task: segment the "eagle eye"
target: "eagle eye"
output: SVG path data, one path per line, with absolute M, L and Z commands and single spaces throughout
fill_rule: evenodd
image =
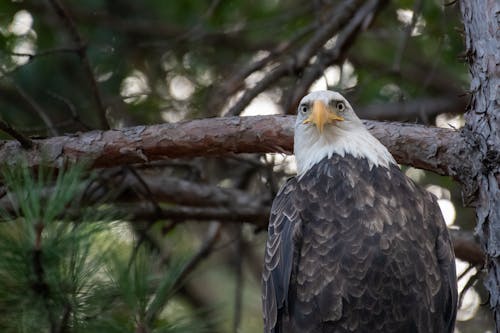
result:
M 346 108 L 346 107 L 344 103 L 344 102 L 339 101 L 338 103 L 337 101 L 336 107 L 338 111 L 343 112 Z
M 299 109 L 300 113 L 304 114 L 308 112 L 309 110 L 309 105 L 305 104 L 301 104 L 299 107 Z

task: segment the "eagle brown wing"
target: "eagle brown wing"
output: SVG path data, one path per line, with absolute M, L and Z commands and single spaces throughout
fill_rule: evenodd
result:
M 395 166 L 388 168 L 370 166 L 366 160 L 347 155 L 343 157 L 335 155 L 312 167 L 300 180 L 294 179 L 287 182 L 274 202 L 271 215 L 263 278 L 263 295 L 265 332 L 309 332 L 313 333 L 336 332 L 452 332 L 456 310 L 456 282 L 453 252 L 439 208 L 431 195 L 414 184 Z
M 290 279 L 293 264 L 294 244 L 294 231 L 299 227 L 299 223 L 298 207 L 294 205 L 292 197 L 296 191 L 296 178 L 290 178 L 281 188 L 274 200 L 272 205 L 265 253 L 265 257 L 262 278 L 262 284 L 263 291 L 262 298 L 263 304 L 264 330 L 267 333 L 281 332 L 277 329 L 278 316 L 281 317 L 283 309 L 288 302 L 288 295 Z
M 442 314 L 442 319 L 444 328 L 444 332 L 454 332 L 455 322 L 458 306 L 458 299 L 457 280 L 455 263 L 455 259 L 452 242 L 443 217 L 435 196 L 430 193 L 426 192 L 428 199 L 427 212 L 429 219 L 435 221 L 438 228 L 438 235 L 436 241 L 436 254 L 442 283 L 441 290 L 443 291 L 441 301 L 444 306 Z

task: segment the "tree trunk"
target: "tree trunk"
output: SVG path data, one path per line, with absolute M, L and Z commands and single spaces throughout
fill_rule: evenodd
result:
M 490 294 L 490 303 L 496 323 L 496 332 L 500 332 L 500 185 L 500 35 L 500 2 L 496 0 L 485 0 L 475 1 L 461 0 L 460 5 L 465 29 L 466 57 L 470 65 L 472 98 L 465 117 L 466 125 L 463 132 L 472 146 L 477 152 L 477 162 L 481 163 L 470 181 L 474 182 L 476 191 L 469 193 L 471 201 L 476 208 L 477 225 L 476 231 L 487 257 L 487 263 L 488 273 L 485 284 Z

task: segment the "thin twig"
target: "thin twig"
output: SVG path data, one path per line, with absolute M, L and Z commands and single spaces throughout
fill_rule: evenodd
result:
M 129 166 L 125 166 L 125 169 L 130 172 L 133 176 L 139 183 L 143 189 L 146 195 L 145 196 L 148 201 L 153 205 L 155 212 L 160 213 L 161 211 L 162 210 L 154 196 L 149 186 L 145 181 L 143 178 L 133 167 Z
M 457 277 L 457 281 L 459 281 L 467 275 L 467 273 L 469 273 L 472 269 L 476 268 L 476 266 L 472 264 L 469 264 L 467 268 Z
M 196 267 L 200 262 L 210 254 L 214 246 L 220 235 L 220 232 L 222 228 L 222 224 L 218 222 L 211 222 L 208 231 L 207 235 L 199 249 L 197 253 L 191 257 L 191 258 L 186 264 L 178 276 L 174 284 L 173 283 L 174 288 L 178 288 L 185 279 Z
M 60 95 L 50 91 L 47 91 L 48 94 L 60 101 L 67 107 L 70 112 L 72 118 L 72 122 L 73 122 L 80 125 L 83 129 L 87 130 L 91 130 L 92 128 L 83 122 L 74 105 L 71 101 L 63 96 Z
M 34 100 L 29 95 L 22 87 L 12 80 L 9 81 L 15 89 L 19 95 L 28 105 L 32 111 L 36 113 L 45 124 L 49 131 L 52 136 L 57 136 L 58 132 L 52 121 L 43 108 Z
M 206 20 L 212 17 L 215 12 L 221 3 L 223 1 L 219 0 L 212 0 L 210 4 L 208 9 L 206 11 L 203 16 L 203 19 Z
M 29 149 L 33 147 L 33 141 L 29 138 L 25 136 L 21 133 L 17 131 L 13 128 L 6 122 L 0 119 L 0 130 L 1 130 L 8 134 L 18 141 L 24 149 Z
M 60 48 L 56 48 L 44 50 L 39 51 L 35 53 L 10 52 L 8 53 L 13 56 L 24 57 L 28 57 L 28 62 L 30 62 L 36 58 L 47 56 L 59 53 L 70 53 L 79 52 L 79 48 L 69 47 L 58 47 Z
M 243 278 L 243 268 L 242 264 L 243 260 L 243 244 L 242 225 L 238 225 L 236 229 L 236 242 L 235 263 L 235 293 L 233 319 L 233 332 L 238 333 L 241 321 L 242 309 Z
M 238 71 L 227 80 L 224 81 L 220 87 L 216 88 L 216 93 L 213 94 L 214 97 L 211 102 L 209 109 L 218 112 L 222 105 L 220 104 L 224 103 L 233 95 L 244 86 L 244 82 L 247 77 L 256 72 L 271 64 L 272 61 L 289 51 L 298 41 L 302 39 L 316 27 L 311 24 L 301 30 L 287 42 L 281 43 L 271 51 L 268 55 L 245 66 Z
M 412 14 L 413 12 L 412 18 L 410 24 L 406 26 L 402 32 L 399 46 L 394 58 L 393 67 L 393 71 L 399 72 L 401 68 L 401 64 L 404 52 L 414 29 L 418 21 L 418 17 L 422 10 L 423 4 L 423 0 L 415 0 L 413 9 Z
M 464 287 L 460 293 L 459 298 L 458 304 L 458 308 L 460 308 L 462 305 L 463 299 L 468 290 L 473 287 L 475 283 L 479 280 L 482 273 L 481 270 L 477 270 L 477 271 L 474 275 L 470 277 Z
M 155 215 L 160 215 L 162 211 L 160 206 L 152 193 L 152 192 L 148 185 L 141 176 L 134 168 L 129 166 L 125 166 L 124 169 L 130 172 L 139 183 L 143 189 L 146 195 L 145 196 L 149 203 L 153 204 Z M 134 261 L 139 249 L 147 238 L 147 231 L 153 226 L 156 219 L 149 219 L 147 224 L 139 230 L 138 229 L 140 238 L 137 241 L 135 245 L 129 261 L 129 268 Z
M 74 42 L 77 46 L 77 53 L 80 58 L 86 75 L 91 86 L 92 91 L 99 113 L 100 122 L 103 129 L 109 129 L 110 127 L 106 117 L 106 109 L 97 82 L 97 80 L 91 66 L 87 53 L 87 45 L 79 32 L 73 19 L 69 13 L 59 0 L 48 0 L 55 11 L 65 26 Z
M 372 1 L 367 1 L 357 12 L 354 16 L 339 34 L 335 44 L 331 47 L 321 51 L 312 65 L 307 68 L 300 81 L 292 90 L 292 93 L 286 99 L 284 109 L 287 114 L 291 114 L 295 112 L 295 107 L 299 100 L 307 91 L 317 78 L 323 74 L 325 68 L 334 64 L 339 63 L 343 60 L 348 48 L 353 44 L 356 37 L 362 26 L 367 18 L 374 15 L 386 1 L 374 0 Z
M 77 49 L 70 47 L 61 47 L 57 48 L 39 51 L 35 53 L 19 52 L 8 52 L 11 56 L 20 57 L 28 57 L 27 61 L 21 65 L 18 65 L 8 71 L 4 71 L 3 75 L 11 75 L 23 68 L 27 65 L 31 63 L 36 59 L 40 57 L 47 56 L 58 53 L 73 53 L 77 51 Z
M 294 54 L 287 60 L 285 60 L 277 67 L 268 74 L 254 87 L 245 91 L 243 95 L 229 110 L 226 115 L 232 116 L 240 114 L 243 110 L 253 99 L 270 86 L 286 75 L 299 72 L 308 65 L 309 59 L 315 55 L 320 48 L 346 24 L 355 12 L 358 6 L 363 1 L 345 1 L 340 5 L 335 7 L 331 12 L 331 19 L 327 20 L 305 44 Z
M 187 277 L 198 265 L 204 259 L 211 253 L 217 240 L 218 240 L 222 226 L 219 222 L 212 222 L 209 227 L 207 235 L 199 249 L 184 266 L 172 284 L 172 290 L 178 290 L 185 281 Z M 151 323 L 155 320 L 161 307 L 148 307 L 144 316 L 146 322 Z M 159 247 L 155 244 L 154 246 L 159 249 Z

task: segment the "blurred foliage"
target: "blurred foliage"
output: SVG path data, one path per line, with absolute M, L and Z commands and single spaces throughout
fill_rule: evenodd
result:
M 230 1 L 100 0 L 62 0 L 84 41 L 84 45 L 77 45 L 68 27 L 55 12 L 48 0 L 0 0 L 0 117 L 25 134 L 43 136 L 50 135 L 47 118 L 58 134 L 72 133 L 101 127 L 98 107 L 79 52 L 86 52 L 105 106 L 106 116 L 112 127 L 148 124 L 222 115 L 234 98 L 220 101 L 220 87 L 251 62 L 271 54 L 290 39 L 296 41 L 288 51 L 275 57 L 273 64 L 288 59 L 329 17 L 324 16 L 339 0 L 234 0 Z M 80 172 L 63 174 L 53 201 L 41 202 L 36 191 L 29 195 L 18 214 L 0 227 L 1 247 L 0 307 L 6 315 L 0 322 L 2 330 L 13 331 L 9 317 L 24 318 L 25 332 L 33 325 L 48 327 L 48 309 L 60 321 L 66 308 L 71 307 L 73 327 L 89 316 L 95 330 L 126 331 L 132 328 L 151 305 L 163 308 L 168 302 L 176 311 L 165 308 L 153 326 L 159 332 L 168 331 L 175 323 L 166 321 L 164 314 L 177 313 L 178 322 L 190 325 L 189 316 L 196 301 L 193 295 L 171 302 L 171 284 L 176 268 L 164 276 L 157 271 L 159 263 L 140 250 L 128 271 L 123 271 L 124 264 L 131 255 L 131 244 L 123 245 L 110 223 L 76 224 L 59 221 L 78 189 L 73 186 Z M 469 86 L 467 67 L 461 60 L 463 48 L 459 10 L 454 5 L 446 6 L 442 1 L 396 0 L 390 2 L 359 35 L 346 54 L 343 65 L 335 67 L 341 77 L 328 80 L 329 88 L 342 90 L 356 106 L 439 97 L 458 99 Z M 201 159 L 188 163 L 188 167 L 168 169 L 167 174 L 220 185 L 243 188 L 263 197 L 274 192 L 290 171 L 285 167 L 273 164 L 276 180 L 261 166 L 249 173 L 248 168 L 269 158 L 226 160 Z M 220 308 L 220 331 L 231 331 L 235 290 L 234 253 L 234 234 L 228 231 L 223 238 L 225 242 L 197 271 L 189 284 L 207 302 Z M 240 332 L 253 332 L 261 330 L 259 277 L 246 260 L 243 264 L 244 280 L 243 315 Z M 44 311 L 43 295 L 34 293 L 31 285 L 34 273 L 28 249 L 33 247 L 36 223 L 44 223 L 43 253 L 50 253 L 51 262 L 44 263 L 52 304 Z M 455 225 L 471 231 L 474 224 L 473 210 L 462 207 L 459 187 L 448 178 L 422 172 L 413 178 L 424 186 L 435 185 L 448 190 L 457 213 Z M 152 227 L 160 242 L 178 245 L 183 255 L 193 253 L 206 229 L 202 226 L 188 224 L 179 226 L 165 236 L 160 225 Z M 280 105 L 289 88 L 300 82 L 302 72 L 298 71 L 279 81 L 265 94 L 271 102 Z M 34 178 L 11 171 L 6 172 L 6 181 L 16 186 L 12 192 L 22 196 L 27 186 L 39 188 L 45 178 L 43 172 Z M 254 235 L 250 227 L 245 225 L 244 238 L 251 246 L 250 252 L 260 259 L 265 235 Z M 242 82 L 241 90 L 258 82 L 270 69 L 266 67 Z M 478 327 L 461 332 L 484 331 L 488 315 L 478 316 Z M 114 296 L 107 304 L 94 304 L 91 295 Z M 414 28 L 409 30 L 412 9 L 419 14 Z M 417 121 L 435 126 L 437 116 L 431 116 Z M 95 243 L 104 246 L 105 257 L 96 255 Z M 121 245 L 110 250 L 108 237 Z M 74 290 L 86 291 L 73 297 L 69 297 Z M 82 213 L 81 221 L 93 220 Z
M 0 210 L 2 221 L 0 225 L 0 308 L 4 314 L 0 319 L 0 331 L 5 332 L 205 332 L 208 324 L 193 320 L 193 316 L 186 312 L 166 315 L 166 310 L 173 301 L 175 291 L 183 284 L 179 279 L 185 265 L 185 260 L 162 262 L 158 255 L 138 245 L 131 251 L 132 239 L 124 226 L 112 221 L 111 216 L 101 213 L 102 209 L 78 207 L 79 191 L 85 183 L 83 165 L 77 165 L 56 175 L 42 167 L 35 173 L 25 167 L 19 168 L 5 168 L 1 176 L 8 190 L 8 198 L 14 208 L 10 211 Z M 77 210 L 78 216 L 71 214 Z
M 304 1 L 172 1 L 151 0 L 150 1 L 65 1 L 66 5 L 85 40 L 90 61 L 98 79 L 109 117 L 114 125 L 155 123 L 170 119 L 178 119 L 217 114 L 223 110 L 206 110 L 214 86 L 263 52 L 270 51 L 285 40 L 292 38 L 303 28 L 321 26 L 323 7 L 335 6 L 335 1 L 308 2 Z M 99 127 L 96 107 L 77 52 L 65 52 L 78 49 L 65 26 L 57 17 L 47 1 L 3 1 L 0 5 L 0 58 L 4 72 L 10 78 L 2 82 L 1 116 L 24 130 L 43 128 L 43 124 L 30 107 L 21 101 L 16 91 L 8 81 L 13 80 L 48 113 L 55 124 L 61 124 L 59 131 L 81 130 L 81 123 L 67 124 L 72 118 L 72 108 L 89 127 Z M 355 62 L 355 74 L 358 82 L 351 98 L 357 105 L 392 98 L 405 100 L 421 96 L 442 94 L 449 86 L 436 91 L 422 84 L 427 73 L 422 71 L 423 78 L 403 77 L 396 69 L 395 58 L 403 38 L 405 26 L 398 18 L 398 9 L 412 9 L 413 1 L 393 1 L 350 49 L 349 54 Z M 447 73 L 450 83 L 465 88 L 468 84 L 465 64 L 456 60 L 463 49 L 460 35 L 454 30 L 461 26 L 456 7 L 445 7 L 438 1 L 423 1 L 421 16 L 424 26 L 417 24 L 417 35 L 411 37 L 403 53 L 401 67 L 415 67 L 425 70 L 438 69 L 436 75 Z M 130 93 L 136 97 L 127 99 L 122 95 L 125 79 L 138 72 L 143 82 L 143 90 Z M 22 24 L 19 13 L 28 14 L 33 22 L 25 29 L 13 29 L 13 25 Z M 391 83 L 397 86 L 398 90 L 387 93 L 384 87 Z M 32 58 L 16 56 L 12 53 L 41 54 Z M 296 43 L 298 48 L 310 34 L 306 34 Z M 289 80 L 283 80 L 280 90 L 290 84 Z M 184 89 L 190 90 L 187 94 L 178 93 Z M 27 132 L 44 133 L 40 130 Z

